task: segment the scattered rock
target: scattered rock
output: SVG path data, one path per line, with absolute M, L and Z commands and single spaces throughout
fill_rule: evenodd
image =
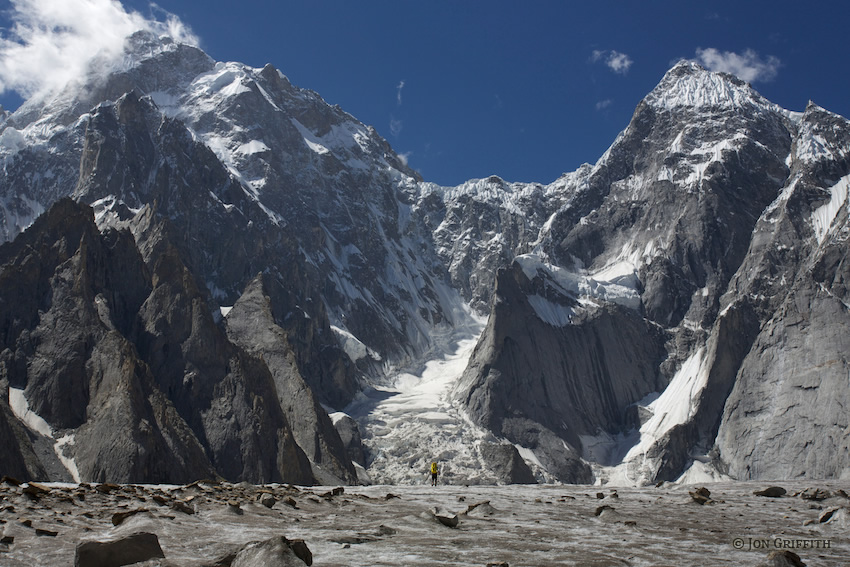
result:
M 787 492 L 784 488 L 777 486 L 772 486 L 762 490 L 754 491 L 753 494 L 757 496 L 776 498 L 784 496 Z
M 487 567 L 509 567 L 509 564 L 506 562 L 489 562 L 491 563 L 487 563 Z
M 389 500 L 393 499 L 400 498 L 400 497 L 396 495 L 391 493 L 387 493 L 386 497 L 385 495 L 385 500 Z
M 124 520 L 136 514 L 143 512 L 147 512 L 149 510 L 146 508 L 140 508 L 138 509 L 114 513 L 112 517 L 112 522 L 113 526 L 117 526 L 121 524 Z
M 360 534 L 348 535 L 337 538 L 331 541 L 345 545 L 358 545 L 372 542 L 377 541 L 377 538 L 371 535 L 362 534 L 362 533 Z
M 158 538 L 155 534 L 146 532 L 138 532 L 120 539 L 109 541 L 85 541 L 76 546 L 74 567 L 118 567 L 157 558 L 164 558 L 164 554 L 160 546 Z
M 161 495 L 156 494 L 151 497 L 152 500 L 158 504 L 162 506 L 168 505 L 169 499 Z
M 605 494 L 601 492 L 599 492 L 596 494 L 596 498 L 599 499 L 603 499 L 605 498 Z
M 388 526 L 381 524 L 375 531 L 375 535 L 380 537 L 390 535 L 395 535 L 397 532 L 397 530 Z
M 836 524 L 842 527 L 850 526 L 850 508 L 842 507 L 833 508 L 826 511 L 821 514 L 817 523 L 823 523 Z
M 456 514 L 450 512 L 444 511 L 434 508 L 432 511 L 432 515 L 442 524 L 448 527 L 452 528 L 456 528 L 459 524 L 459 520 Z
M 4 535 L 0 540 L 0 544 L 10 545 L 14 543 L 14 536 Z
M 188 515 L 193 515 L 195 512 L 193 507 L 189 505 L 185 502 L 178 500 L 171 503 L 171 508 L 176 511 L 182 512 Z
M 52 537 L 56 537 L 59 533 L 56 531 L 40 528 L 36 528 L 34 533 L 38 536 Z
M 463 512 L 463 515 L 470 515 L 474 517 L 480 517 L 491 516 L 499 512 L 492 505 L 491 507 L 490 501 L 484 501 L 467 506 L 467 510 Z
M 290 496 L 285 497 L 282 502 L 290 506 L 295 509 L 298 509 L 297 502 Z
M 4 483 L 9 485 L 12 486 L 18 486 L 22 483 L 20 481 L 12 477 L 4 475 L 1 479 L 0 477 L 0 483 Z
M 824 523 L 830 520 L 833 516 L 840 508 L 831 508 L 821 514 L 818 519 L 818 523 Z
M 606 510 L 614 511 L 616 509 L 615 508 L 611 506 L 606 504 L 607 505 L 603 505 L 596 508 L 594 515 L 598 517 L 599 516 L 603 514 Z
M 267 495 L 262 496 L 260 502 L 262 505 L 270 509 L 277 503 L 277 499 L 273 496 L 269 494 L 265 494 Z
M 828 491 L 818 488 L 809 488 L 799 493 L 799 497 L 806 500 L 819 501 L 825 500 L 831 497 L 831 495 Z
M 704 505 L 712 502 L 710 495 L 710 491 L 704 487 L 700 487 L 693 491 L 689 491 L 689 494 L 693 500 L 695 502 L 701 505 Z
M 806 567 L 806 565 L 797 554 L 787 550 L 783 550 L 779 551 L 772 551 L 768 556 L 768 567 Z
M 112 483 L 101 483 L 96 486 L 95 489 L 97 491 L 104 494 L 108 494 L 116 490 L 120 489 L 119 485 Z
M 46 486 L 33 482 L 29 482 L 22 490 L 23 493 L 31 497 L 37 498 L 50 492 L 50 488 Z

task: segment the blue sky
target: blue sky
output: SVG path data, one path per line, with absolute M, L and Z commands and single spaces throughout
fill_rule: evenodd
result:
M 217 60 L 240 61 L 257 67 L 272 62 L 297 85 L 311 89 L 376 129 L 428 180 L 449 185 L 494 174 L 510 181 L 548 182 L 586 162 L 594 163 L 628 122 L 635 107 L 679 58 L 694 59 L 716 69 L 735 71 L 769 99 L 790 110 L 802 110 L 810 99 L 830 110 L 850 117 L 850 47 L 847 42 L 850 5 L 846 2 L 763 2 L 601 1 L 591 2 L 430 1 L 286 1 L 160 0 L 153 6 L 145 0 L 124 0 L 122 9 L 146 19 L 164 21 L 170 12 L 191 29 L 203 49 Z M 84 3 L 101 11 L 122 10 L 116 0 L 5 0 L 0 2 L 4 42 L 21 41 L 12 34 L 12 19 L 20 20 L 23 12 Z M 15 107 L 14 83 L 2 63 L 11 51 L 0 49 L 0 104 Z M 66 15 L 72 22 L 50 25 L 73 29 L 73 14 Z M 89 26 L 78 33 L 100 35 Z

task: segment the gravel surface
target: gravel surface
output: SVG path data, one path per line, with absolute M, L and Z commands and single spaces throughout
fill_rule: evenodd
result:
M 0 566 L 72 566 L 79 542 L 116 540 L 140 531 L 157 534 L 165 559 L 152 559 L 138 565 L 186 566 L 227 565 L 220 561 L 246 544 L 279 536 L 306 542 L 316 566 L 446 565 L 485 566 L 489 564 L 597 566 L 767 565 L 770 552 L 792 550 L 809 566 L 850 565 L 850 503 L 848 482 L 775 482 L 788 492 L 779 498 L 754 495 L 772 483 L 726 483 L 694 486 L 668 485 L 641 488 L 562 485 L 512 486 L 379 486 L 338 488 L 214 483 L 196 483 L 186 486 L 0 484 L 0 524 L 4 537 L 0 547 Z

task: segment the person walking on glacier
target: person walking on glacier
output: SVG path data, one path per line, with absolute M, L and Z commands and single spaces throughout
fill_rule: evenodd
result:
M 431 485 L 433 486 L 437 486 L 437 480 L 439 472 L 438 467 L 436 462 L 432 462 L 431 465 L 430 471 L 431 475 Z

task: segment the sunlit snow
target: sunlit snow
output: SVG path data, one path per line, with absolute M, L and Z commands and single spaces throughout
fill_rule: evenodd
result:
M 45 420 L 30 409 L 23 389 L 9 387 L 9 404 L 14 415 L 32 430 L 50 439 L 54 439 L 53 449 L 61 463 L 68 471 L 74 481 L 80 483 L 80 477 L 75 460 L 66 456 L 63 450 L 65 446 L 74 444 L 74 434 L 68 434 L 55 441 L 54 431 Z
M 546 263 L 535 254 L 518 255 L 515 259 L 530 280 L 542 275 L 561 288 L 562 292 L 570 294 L 577 299 L 581 297 L 588 297 L 619 304 L 632 309 L 638 309 L 641 301 L 639 293 L 636 288 L 637 280 L 633 263 L 626 264 L 618 260 L 599 272 L 591 274 L 584 270 L 577 272 Z M 547 306 L 540 304 L 544 308 L 545 313 L 538 312 L 538 316 L 545 321 L 552 315 Z M 651 247 L 646 248 L 651 252 Z
M 363 443 L 370 455 L 367 470 L 374 482 L 392 484 L 425 484 L 428 480 L 429 464 L 437 460 L 445 482 L 475 484 L 494 481 L 480 461 L 475 447 L 480 440 L 487 439 L 496 442 L 492 435 L 469 422 L 459 407 L 452 404 L 449 393 L 465 368 L 484 324 L 483 319 L 469 321 L 466 329 L 454 334 L 442 352 L 432 356 L 430 360 L 397 373 L 392 378 L 390 386 L 377 386 L 366 390 L 346 409 L 347 413 L 357 420 L 362 431 Z
M 829 189 L 831 198 L 829 202 L 816 209 L 812 214 L 812 223 L 819 243 L 823 241 L 833 221 L 842 207 L 848 203 L 848 186 L 850 186 L 850 175 L 843 178 L 836 184 Z

